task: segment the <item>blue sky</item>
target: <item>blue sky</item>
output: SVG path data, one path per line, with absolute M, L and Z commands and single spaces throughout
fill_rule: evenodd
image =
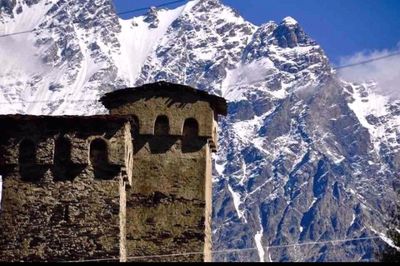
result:
M 388 49 L 394 49 L 400 40 L 400 0 L 220 0 L 225 4 L 234 8 L 247 20 L 257 25 L 273 20 L 279 23 L 285 16 L 292 16 L 297 20 L 308 34 L 320 44 L 334 64 L 339 64 L 341 57 L 350 56 L 358 52 Z M 172 0 L 113 0 L 118 12 L 170 2 Z M 127 18 L 143 14 L 143 11 L 123 16 Z M 169 6 L 170 9 L 184 3 Z

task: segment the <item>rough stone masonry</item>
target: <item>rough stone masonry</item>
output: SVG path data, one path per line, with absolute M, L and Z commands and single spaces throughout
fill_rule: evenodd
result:
M 100 100 L 110 111 L 110 115 L 92 116 L 48 116 L 6 115 L 0 116 L 0 174 L 3 178 L 2 200 L 0 214 L 0 261 L 72 261 L 101 259 L 127 261 L 211 261 L 211 152 L 216 151 L 218 115 L 227 115 L 227 105 L 224 99 L 186 86 L 164 82 L 158 82 L 139 87 L 120 90 L 106 94 Z M 189 255 L 167 256 L 157 256 L 180 253 L 190 253 Z

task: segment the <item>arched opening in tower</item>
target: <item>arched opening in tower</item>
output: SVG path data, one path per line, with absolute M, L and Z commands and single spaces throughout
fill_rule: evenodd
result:
M 58 137 L 55 143 L 54 162 L 56 164 L 65 164 L 70 162 L 71 156 L 71 144 L 70 140 L 64 137 Z
M 103 165 L 108 163 L 108 150 L 107 143 L 102 139 L 97 138 L 99 139 L 95 139 L 91 142 L 90 149 L 90 160 L 93 167 L 95 167 Z
M 100 179 L 111 179 L 117 175 L 120 169 L 120 167 L 116 165 L 110 164 L 108 158 L 108 146 L 105 140 L 98 138 L 92 141 L 90 145 L 90 161 L 92 166 L 93 166 L 95 178 Z
M 36 156 L 36 146 L 32 140 L 28 139 L 25 139 L 21 141 L 19 145 L 19 156 L 18 161 L 19 165 L 31 165 L 35 164 Z
M 193 118 L 189 118 L 185 120 L 183 128 L 183 134 L 184 139 L 189 139 L 197 137 L 199 133 L 199 128 L 197 120 Z
M 74 164 L 71 160 L 72 145 L 70 140 L 63 136 L 58 137 L 55 142 L 54 157 L 54 161 L 53 172 L 55 180 L 56 181 L 72 180 L 85 168 L 84 163 L 80 164 Z
M 160 115 L 162 116 L 158 116 L 155 122 L 154 131 L 154 135 L 168 135 L 170 130 L 169 121 L 168 117 L 164 115 Z
M 39 166 L 36 162 L 37 152 L 37 148 L 35 143 L 30 139 L 23 139 L 19 145 L 19 151 L 18 160 L 19 170 L 22 180 L 32 182 L 36 182 L 40 180 L 43 176 L 46 168 Z
M 199 126 L 197 120 L 193 118 L 189 118 L 187 119 L 186 119 L 183 126 L 182 135 L 182 152 L 185 153 L 196 152 L 200 150 L 204 145 L 204 140 L 200 138 L 199 137 Z

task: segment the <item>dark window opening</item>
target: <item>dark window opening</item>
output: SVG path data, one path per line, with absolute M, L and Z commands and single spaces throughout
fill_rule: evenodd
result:
M 170 130 L 169 124 L 169 120 L 167 116 L 163 115 L 162 116 L 158 116 L 155 122 L 154 133 L 154 135 L 168 135 Z
M 96 166 L 109 163 L 108 162 L 108 154 L 107 145 L 105 141 L 101 139 L 96 139 L 91 142 L 90 149 L 90 159 L 92 166 Z
M 36 145 L 31 139 L 25 139 L 20 142 L 19 147 L 19 155 L 18 159 L 19 169 L 22 180 L 30 182 L 37 182 L 43 177 L 45 172 L 47 168 L 41 165 L 36 165 Z
M 24 139 L 24 140 L 20 142 L 19 147 L 19 164 L 35 164 L 36 158 L 36 146 L 33 141 L 28 139 Z
M 68 138 L 64 137 L 60 137 L 55 141 L 54 160 L 53 172 L 55 181 L 59 181 L 72 180 L 81 173 L 81 172 L 85 167 L 85 165 L 78 164 L 74 164 L 71 160 L 71 156 L 72 148 L 71 142 Z
M 63 224 L 67 222 L 68 224 L 70 221 L 70 209 L 68 204 L 58 204 L 54 206 L 50 215 L 50 224 L 53 225 L 58 225 Z
M 56 164 L 64 164 L 70 162 L 71 156 L 71 144 L 70 140 L 64 137 L 61 137 L 57 139 L 55 143 L 54 162 Z
M 111 179 L 115 177 L 120 171 L 120 167 L 116 165 L 110 164 L 108 160 L 108 146 L 104 139 L 96 139 L 91 142 L 90 147 L 90 160 L 93 167 L 94 171 L 95 178 L 102 179 Z
M 206 139 L 202 138 L 199 138 L 199 126 L 197 121 L 193 118 L 188 118 L 190 119 L 186 119 L 184 123 L 182 135 L 183 135 L 182 140 L 182 152 L 185 153 L 199 152 L 202 148 L 206 143 Z
M 185 120 L 183 128 L 183 137 L 187 139 L 197 137 L 199 133 L 199 128 L 198 123 L 195 119 L 191 118 Z

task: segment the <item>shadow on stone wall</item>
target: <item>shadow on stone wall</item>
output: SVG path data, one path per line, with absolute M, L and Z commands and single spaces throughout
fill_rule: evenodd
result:
M 150 150 L 152 154 L 160 154 L 165 153 L 170 150 L 171 150 L 172 146 L 178 141 L 179 137 L 175 136 L 154 136 L 148 140 L 149 144 Z
M 45 174 L 49 167 L 50 166 L 42 165 L 19 165 L 19 170 L 21 177 L 23 181 L 35 183 L 37 182 L 41 182 Z
M 182 153 L 191 153 L 200 151 L 207 143 L 207 139 L 203 138 L 186 138 L 188 139 L 183 138 L 182 143 Z
M 201 138 L 197 137 L 193 138 L 192 137 L 188 138 L 183 138 L 180 136 L 145 136 L 141 136 L 136 138 L 134 142 L 134 154 L 138 153 L 147 143 L 149 144 L 150 154 L 162 154 L 170 151 L 175 144 L 177 149 L 180 148 L 182 153 L 191 153 L 200 151 L 207 143 L 207 138 Z

